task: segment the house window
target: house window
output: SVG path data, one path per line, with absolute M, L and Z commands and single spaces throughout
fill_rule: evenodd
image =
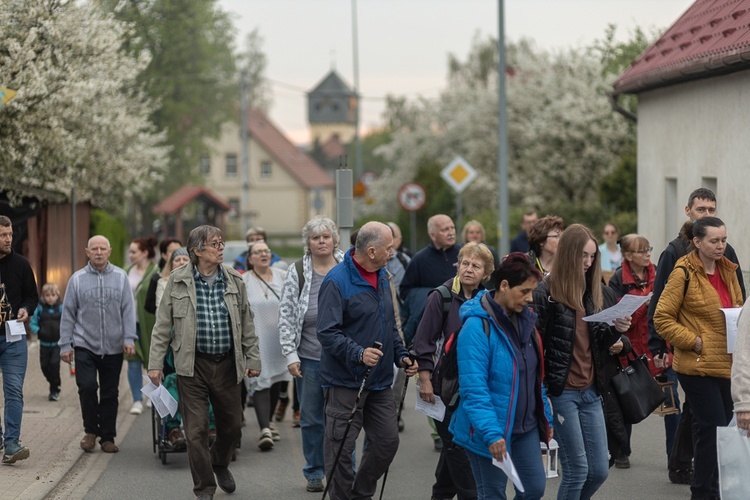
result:
M 233 178 L 237 176 L 237 156 L 234 154 L 227 154 L 226 157 L 226 177 L 230 177 Z
M 260 168 L 260 177 L 266 179 L 271 178 L 272 174 L 272 165 L 270 161 L 265 161 L 261 163 Z
M 200 174 L 204 176 L 206 176 L 210 175 L 211 167 L 210 161 L 210 157 L 206 156 L 202 156 L 200 159 Z
M 230 209 L 228 214 L 231 219 L 238 219 L 240 212 L 240 200 L 236 198 L 229 198 L 227 201 L 231 208 Z

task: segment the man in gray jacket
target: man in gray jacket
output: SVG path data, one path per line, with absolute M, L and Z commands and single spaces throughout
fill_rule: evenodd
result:
M 123 353 L 132 357 L 135 352 L 134 344 L 137 339 L 134 300 L 126 273 L 121 269 L 109 263 L 111 248 L 107 238 L 97 235 L 89 239 L 85 253 L 89 259 L 87 266 L 73 274 L 68 283 L 64 299 L 60 330 L 60 359 L 68 364 L 75 358 L 77 383 L 85 433 L 80 445 L 85 452 L 92 452 L 99 435 L 101 449 L 108 454 L 120 451 L 114 442 L 119 398 L 118 387 L 123 361 Z

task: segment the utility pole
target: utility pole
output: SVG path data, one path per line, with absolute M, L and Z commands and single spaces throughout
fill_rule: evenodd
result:
M 498 202 L 498 220 L 499 224 L 498 239 L 498 249 L 501 257 L 509 252 L 509 210 L 507 176 L 508 167 L 507 144 L 507 112 L 506 89 L 506 58 L 504 36 L 504 0 L 498 0 L 499 13 L 498 18 L 498 95 L 498 115 L 499 119 L 498 136 L 498 181 L 499 185 Z
M 241 74 L 240 90 L 241 94 L 241 133 L 240 133 L 242 149 L 241 167 L 242 171 L 242 196 L 240 209 L 242 225 L 242 237 L 250 226 L 250 162 L 249 139 L 249 86 L 247 70 L 243 70 Z
M 353 53 L 354 91 L 356 102 L 355 125 L 355 146 L 356 156 L 354 177 L 355 181 L 359 181 L 362 173 L 362 148 L 359 135 L 360 115 L 360 111 L 361 103 L 359 93 L 359 73 L 358 50 L 357 6 L 356 5 L 357 0 L 352 0 L 352 25 L 353 47 Z

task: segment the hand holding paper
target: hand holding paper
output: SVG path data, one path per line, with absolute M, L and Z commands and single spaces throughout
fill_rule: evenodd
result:
M 435 404 L 429 403 L 421 399 L 417 391 L 415 410 L 429 417 L 442 422 L 444 418 L 446 409 L 445 405 L 438 395 L 434 395 Z
M 171 415 L 174 416 L 178 409 L 178 403 L 164 386 L 160 384 L 159 386 L 154 385 L 147 377 L 142 377 L 147 381 L 147 385 L 141 388 L 141 392 L 149 397 L 154 407 L 159 414 L 161 418 Z
M 583 320 L 587 322 L 601 322 L 609 324 L 611 326 L 615 326 L 615 320 L 631 316 L 639 308 L 650 300 L 652 293 L 645 296 L 624 295 L 620 301 L 613 306 L 603 310 L 598 313 L 584 317 Z

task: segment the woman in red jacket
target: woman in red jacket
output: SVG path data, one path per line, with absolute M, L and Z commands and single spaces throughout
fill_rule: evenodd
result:
M 619 243 L 623 257 L 623 263 L 616 271 L 610 280 L 609 285 L 617 294 L 619 298 L 627 294 L 645 296 L 653 292 L 656 270 L 650 259 L 653 248 L 645 237 L 637 234 L 629 234 L 622 237 Z M 648 304 L 644 304 L 633 314 L 631 326 L 626 335 L 631 342 L 633 354 L 637 357 L 645 353 L 649 358 L 649 368 L 652 375 L 656 376 L 666 371 L 655 366 L 648 347 Z M 679 422 L 679 414 L 665 416 L 664 420 L 667 446 L 667 456 L 669 456 L 676 429 Z M 615 457 L 615 467 L 625 469 L 630 467 L 629 456 L 631 452 L 630 445 L 630 439 L 632 432 L 632 424 L 626 423 L 628 442 L 621 452 L 619 456 Z M 676 405 L 679 409 L 676 379 L 676 375 L 670 366 L 665 374 L 673 384 Z M 624 358 L 620 360 L 624 368 L 627 362 Z

